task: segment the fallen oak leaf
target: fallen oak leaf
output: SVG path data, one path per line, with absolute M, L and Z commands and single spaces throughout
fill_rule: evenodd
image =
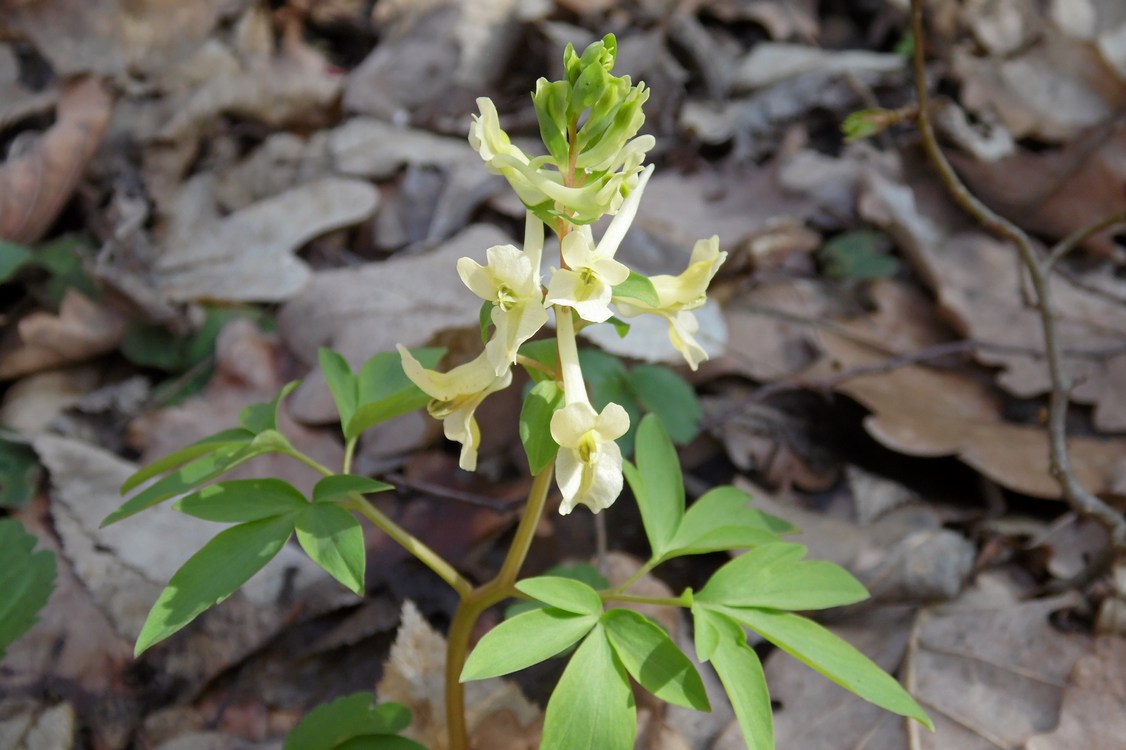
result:
M 0 167 L 0 238 L 28 244 L 42 238 L 63 208 L 84 172 L 86 165 L 97 149 L 110 118 L 113 104 L 112 97 L 99 80 L 91 77 L 84 77 L 64 85 L 59 99 L 56 122 L 25 152 L 10 159 Z
M 128 320 L 125 314 L 113 308 L 93 301 L 72 287 L 65 294 L 57 314 L 42 311 L 34 312 L 26 316 L 0 340 L 0 379 L 7 379 L 52 368 L 59 365 L 81 362 L 115 349 L 124 335 Z

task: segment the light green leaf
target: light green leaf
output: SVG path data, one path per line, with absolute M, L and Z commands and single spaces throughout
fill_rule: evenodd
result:
M 277 416 L 282 401 L 300 385 L 300 381 L 293 381 L 288 383 L 282 388 L 271 402 L 255 404 L 244 408 L 240 413 L 238 419 L 240 426 L 256 435 L 260 435 L 265 432 L 277 430 Z
M 712 489 L 696 500 L 687 510 L 662 559 L 667 560 L 677 556 L 752 547 L 777 541 L 777 534 L 791 531 L 792 527 L 785 523 L 747 505 L 750 496 L 731 485 Z
M 655 288 L 649 278 L 640 274 L 631 271 L 628 278 L 620 284 L 613 286 L 612 292 L 614 297 L 624 298 L 637 300 L 652 308 L 660 308 L 660 301 Z
M 764 609 L 726 607 L 707 604 L 711 609 L 727 616 L 758 633 L 780 648 L 843 687 L 872 703 L 895 713 L 912 718 L 933 730 L 933 723 L 923 710 L 896 680 L 847 642 L 810 620 L 793 614 Z
M 757 547 L 739 556 L 718 569 L 701 591 L 696 594 L 696 599 L 736 607 L 762 607 L 780 610 L 813 610 L 851 604 L 870 597 L 865 587 L 843 568 L 832 563 L 817 561 L 800 561 L 807 549 L 800 545 L 778 542 Z
M 628 381 L 643 407 L 658 417 L 674 443 L 685 444 L 691 441 L 698 435 L 702 409 L 691 385 L 668 367 L 647 364 L 634 367 L 628 373 Z
M 269 562 L 284 546 L 294 529 L 294 514 L 288 514 L 238 525 L 221 532 L 190 558 L 175 574 L 154 605 L 143 626 L 135 647 L 136 655 L 183 628 L 203 612 L 229 596 Z
M 519 434 L 528 460 L 530 473 L 537 474 L 556 458 L 559 446 L 552 437 L 550 431 L 550 424 L 552 416 L 556 410 L 562 407 L 564 399 L 564 392 L 554 380 L 544 380 L 530 389 L 524 401 L 519 420 Z
M 359 596 L 363 596 L 366 559 L 362 527 L 351 513 L 334 504 L 326 503 L 309 504 L 297 517 L 296 530 L 298 541 L 310 558 L 341 583 Z
M 892 276 L 899 271 L 899 263 L 897 259 L 888 254 L 892 246 L 891 238 L 879 231 L 863 230 L 843 233 L 827 241 L 818 252 L 818 257 L 822 264 L 826 274 L 834 278 L 858 280 L 866 280 Z
M 657 417 L 648 414 L 641 422 L 637 435 L 637 471 L 644 489 L 639 495 L 634 488 L 646 533 L 655 557 L 659 557 L 667 551 L 685 512 L 685 501 L 683 481 L 678 457 L 675 449 Z
M 544 721 L 541 750 L 632 750 L 636 732 L 636 706 L 626 670 L 610 646 L 604 628 L 596 626 L 572 656 L 549 700 Z
M 34 498 L 42 473 L 37 454 L 30 446 L 24 443 L 0 438 L 0 508 L 22 508 Z
M 346 427 L 356 411 L 359 391 L 358 380 L 347 361 L 338 353 L 326 348 L 321 348 L 318 353 L 319 364 L 337 408 L 342 428 Z
M 0 520 L 0 592 L 4 592 L 0 599 L 0 660 L 4 656 L 6 647 L 12 643 L 34 625 L 38 613 L 46 603 L 53 589 L 56 576 L 56 558 L 49 550 L 33 551 L 36 541 L 35 537 L 26 531 L 18 520 L 7 518 Z
M 374 750 L 426 750 L 422 745 L 397 735 L 410 724 L 411 712 L 405 706 L 391 702 L 375 705 L 373 693 L 359 692 L 320 706 L 309 713 L 288 735 L 283 750 L 357 750 L 370 748 Z
M 186 493 L 264 452 L 247 442 L 235 442 L 224 444 L 205 455 L 185 465 L 136 494 L 103 520 L 102 527 L 107 526 L 160 503 L 172 497 Z
M 593 564 L 583 562 L 574 564 L 557 565 L 550 568 L 543 573 L 544 576 L 562 577 L 579 581 L 596 590 L 610 588 L 610 583 L 598 570 Z M 541 601 L 521 599 L 507 606 L 505 610 L 505 618 L 508 619 L 527 611 L 545 606 Z
M 241 428 L 233 428 L 211 435 L 191 444 L 180 450 L 159 459 L 137 471 L 128 478 L 119 490 L 124 494 L 151 478 L 182 465 L 195 458 L 232 445 L 247 445 L 254 437 L 254 433 Z
M 716 634 L 716 644 L 710 660 L 724 686 L 736 715 L 748 750 L 774 750 L 775 742 L 771 701 L 762 666 L 757 654 L 746 642 L 746 637 L 741 627 L 727 618 L 703 609 L 694 608 L 696 628 L 703 624 Z
M 566 577 L 543 576 L 519 581 L 515 585 L 518 590 L 552 607 L 579 614 L 601 615 L 603 608 L 601 599 L 597 591 L 579 580 Z
M 481 639 L 471 653 L 461 674 L 461 681 L 477 680 L 508 674 L 541 662 L 562 652 L 586 635 L 599 621 L 594 615 L 581 615 L 554 608 L 542 608 L 527 612 L 500 623 Z
M 489 329 L 491 325 L 491 315 L 496 303 L 489 300 L 485 300 L 482 305 L 479 312 L 479 325 L 482 339 L 482 343 L 487 343 L 489 336 Z
M 425 406 L 431 400 L 406 375 L 402 368 L 400 355 L 396 352 L 383 352 L 375 355 L 364 364 L 358 376 L 358 404 L 355 412 L 344 429 L 345 438 L 350 439 L 356 437 L 374 425 Z M 446 350 L 442 348 L 420 348 L 410 350 L 412 355 L 426 368 L 434 368 L 444 355 Z
M 557 353 L 557 344 L 555 339 L 541 339 L 526 342 L 519 347 L 519 354 L 523 357 L 542 364 L 548 371 L 554 371 L 556 367 Z M 546 372 L 538 368 L 522 365 L 534 384 L 553 378 Z
M 623 609 L 613 609 L 603 615 L 602 622 L 614 650 L 631 676 L 643 687 L 664 701 L 700 711 L 710 711 L 710 706 L 703 683 L 694 665 L 659 626 L 639 613 Z
M 310 504 L 298 490 L 285 481 L 271 478 L 257 478 L 255 479 L 235 480 L 211 485 L 184 497 L 173 505 L 174 509 L 189 515 L 209 521 L 232 523 L 248 522 L 285 514 L 300 512 Z
M 347 474 L 342 474 L 322 478 L 315 486 L 313 492 L 313 501 L 317 503 L 334 503 L 346 499 L 350 493 L 368 494 L 394 490 L 393 485 L 363 476 Z

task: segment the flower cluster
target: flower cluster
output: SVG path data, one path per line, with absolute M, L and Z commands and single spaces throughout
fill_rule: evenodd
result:
M 616 316 L 658 315 L 667 321 L 670 340 L 693 370 L 707 355 L 694 336 L 699 327 L 692 311 L 704 303 L 709 283 L 726 257 L 715 237 L 697 242 L 685 271 L 679 275 L 640 276 L 614 257 L 634 218 L 653 167 L 642 167 L 645 155 L 655 142 L 650 135 L 635 135 L 645 120 L 641 109 L 649 94 L 643 84 L 632 85 L 629 78 L 611 75 L 617 46 L 611 34 L 579 55 L 569 45 L 564 55 L 565 79 L 552 82 L 540 79 L 533 99 L 547 155 L 528 157 L 501 128 L 496 108 L 489 99 L 478 99 L 480 114 L 474 118 L 468 138 L 490 171 L 504 176 L 527 209 L 523 248 L 503 244 L 486 249 L 484 266 L 469 257 L 460 259 L 456 268 L 466 286 L 489 305 L 493 333 L 478 358 L 444 373 L 427 370 L 400 345 L 404 373 L 431 398 L 429 414 L 443 421 L 445 436 L 462 444 L 460 467 L 475 470 L 480 432 L 473 413 L 486 396 L 511 384 L 511 368 L 521 360 L 520 348 L 549 321 L 549 308 L 554 312 L 559 365 L 556 377 L 564 392 L 563 404 L 550 417 L 550 435 L 558 447 L 554 468 L 563 499 L 560 510 L 564 515 L 581 503 L 596 513 L 612 504 L 622 489 L 622 455 L 616 441 L 629 430 L 629 417 L 621 405 L 610 403 L 600 413 L 590 404 L 578 357 L 575 326 L 602 323 Z M 560 256 L 544 289 L 542 264 L 546 225 L 559 237 Z M 596 242 L 591 224 L 606 214 L 614 217 Z

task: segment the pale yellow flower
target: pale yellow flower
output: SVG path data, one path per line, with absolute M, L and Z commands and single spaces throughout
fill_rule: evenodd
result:
M 629 427 L 629 417 L 622 406 L 612 403 L 608 404 L 600 415 L 585 399 L 568 404 L 553 414 L 550 425 L 551 436 L 560 446 L 555 465 L 557 481 L 563 497 L 560 509 L 561 514 L 567 515 L 579 504 L 586 505 L 596 514 L 611 505 L 621 492 L 623 484 L 621 451 L 615 440 L 625 434 Z
M 515 362 L 518 348 L 541 328 L 549 317 L 544 306 L 538 267 L 533 266 L 533 258 L 511 245 L 490 247 L 486 252 L 488 266 L 482 266 L 469 258 L 460 258 L 457 264 L 458 273 L 468 288 L 481 298 L 493 303 L 491 319 L 496 329 L 495 334 L 486 344 L 485 352 L 497 376 L 501 375 Z
M 612 287 L 625 281 L 629 276 L 629 268 L 613 258 L 635 217 L 644 188 L 653 170 L 651 165 L 643 171 L 635 188 L 625 200 L 598 243 L 594 243 L 591 230 L 588 226 L 576 227 L 562 240 L 562 257 L 567 268 L 554 270 L 545 300 L 547 304 L 564 305 L 575 309 L 579 316 L 585 320 L 598 323 L 603 322 L 613 316 L 609 307 L 612 297 Z
M 401 344 L 397 348 L 400 353 L 404 372 L 417 387 L 432 398 L 427 408 L 430 415 L 443 421 L 444 434 L 449 439 L 463 444 L 458 465 L 469 472 L 475 470 L 480 439 L 480 431 L 474 415 L 475 410 L 487 396 L 508 386 L 513 378 L 509 368 L 499 377 L 485 351 L 473 360 L 444 373 L 426 369 Z
M 695 371 L 701 361 L 707 359 L 707 354 L 694 337 L 700 326 L 691 311 L 705 304 L 707 289 L 712 279 L 727 256 L 726 252 L 720 252 L 718 237 L 714 236 L 708 239 L 696 241 L 687 270 L 676 276 L 660 275 L 649 277 L 657 294 L 659 305 L 654 307 L 633 298 L 622 298 L 613 300 L 622 316 L 631 317 L 643 314 L 654 314 L 665 318 L 669 326 L 669 338 L 676 349 L 682 353 L 690 367 Z

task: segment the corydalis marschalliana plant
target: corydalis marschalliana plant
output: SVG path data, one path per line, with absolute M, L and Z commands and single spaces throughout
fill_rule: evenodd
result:
M 180 567 L 153 607 L 137 638 L 137 653 L 170 636 L 235 591 L 285 547 L 292 536 L 316 564 L 359 596 L 365 592 L 366 548 L 358 514 L 412 554 L 458 593 L 458 604 L 449 627 L 444 690 L 447 750 L 468 750 L 470 736 L 462 681 L 505 675 L 569 652 L 568 662 L 545 708 L 541 749 L 552 750 L 631 750 L 637 730 L 634 682 L 664 702 L 709 711 L 709 699 L 695 664 L 659 625 L 625 606 L 645 603 L 685 608 L 693 618 L 695 663 L 710 663 L 723 684 L 749 748 L 770 750 L 774 744 L 771 704 L 761 664 L 745 636 L 747 628 L 870 702 L 930 726 L 928 717 L 895 680 L 844 641 L 796 612 L 851 604 L 867 597 L 864 587 L 836 564 L 803 560 L 806 548 L 780 540 L 793 527 L 750 506 L 750 496 L 734 487 L 715 487 L 688 505 L 671 431 L 696 404 L 690 388 L 667 370 L 646 365 L 629 370 L 606 354 L 624 381 L 617 403 L 593 406 L 575 336 L 583 326 L 653 314 L 666 320 L 670 339 L 693 369 L 707 355 L 695 339 L 697 310 L 725 256 L 715 237 L 698 241 L 679 275 L 640 276 L 616 258 L 653 170 L 642 164 L 653 138 L 638 134 L 647 89 L 612 74 L 616 44 L 610 35 L 578 55 L 568 47 L 563 81 L 540 81 L 533 96 L 547 155 L 528 156 L 510 142 L 490 101 L 482 99 L 469 138 L 490 169 L 504 175 L 527 208 L 523 244 L 488 247 L 481 262 L 463 257 L 455 270 L 483 301 L 482 318 L 493 329 L 478 357 L 443 372 L 434 369 L 445 352 L 436 348 L 377 353 L 356 372 L 338 353 L 322 349 L 319 362 L 339 413 L 345 447 L 338 472 L 297 450 L 278 427 L 278 406 L 296 384 L 287 385 L 272 403 L 250 406 L 239 415 L 239 427 L 217 433 L 137 471 L 122 489 L 133 494 L 105 523 L 113 523 L 173 497 L 181 513 L 230 525 Z M 510 386 L 517 363 L 537 382 L 525 396 L 519 430 L 533 480 L 502 565 L 492 579 L 476 584 L 367 498 L 392 486 L 352 472 L 352 457 L 365 430 L 423 406 L 461 446 L 460 466 L 473 471 L 481 438 L 474 411 L 491 394 Z M 613 586 L 595 571 L 554 570 L 537 578 L 519 578 L 555 479 L 565 515 L 581 504 L 597 514 L 613 504 L 627 481 L 639 508 L 651 555 L 629 579 Z M 336 750 L 347 745 L 426 750 L 400 733 L 411 731 L 409 710 L 359 693 L 319 707 L 291 734 L 284 750 Z M 675 557 L 747 549 L 717 570 L 701 589 L 662 599 L 631 592 L 646 573 Z M 294 458 L 324 475 L 308 495 L 278 478 L 213 481 L 244 462 L 269 452 Z M 526 609 L 491 629 L 469 653 L 475 626 L 484 611 L 515 596 Z M 645 394 L 653 408 L 633 431 L 629 420 Z M 558 257 L 543 259 L 548 229 L 558 241 Z M 531 341 L 554 314 L 556 337 Z M 625 460 L 620 445 L 633 435 L 636 463 Z M 606 214 L 612 218 L 597 237 L 590 225 Z
M 596 513 L 612 504 L 623 487 L 621 452 L 614 441 L 629 429 L 629 417 L 621 405 L 610 403 L 599 413 L 591 406 L 578 357 L 575 335 L 582 326 L 606 322 L 614 316 L 658 315 L 668 320 L 670 340 L 694 370 L 707 355 L 694 336 L 699 327 L 691 311 L 705 303 L 707 286 L 726 257 L 716 237 L 698 242 L 687 269 L 678 276 L 642 277 L 615 257 L 634 219 L 653 166 L 643 167 L 644 156 L 654 145 L 653 136 L 636 134 L 644 121 L 642 106 L 649 96 L 644 84 L 612 75 L 616 45 L 610 36 L 578 55 L 568 46 L 564 58 L 566 79 L 552 82 L 540 78 L 533 99 L 547 155 L 530 157 L 511 142 L 490 99 L 477 99 L 480 114 L 474 117 L 468 138 L 491 172 L 503 175 L 527 208 L 523 249 L 507 244 L 486 249 L 486 266 L 466 257 L 458 261 L 458 271 L 466 286 L 485 301 L 494 331 L 480 358 L 442 374 L 423 369 L 404 347 L 400 347 L 405 372 L 418 387 L 433 398 L 428 408 L 432 415 L 443 420 L 447 437 L 462 443 L 461 468 L 474 470 L 480 433 L 472 412 L 485 396 L 510 384 L 509 369 L 521 360 L 520 347 L 548 323 L 550 308 L 556 319 L 558 378 L 564 400 L 550 418 L 550 433 L 559 448 L 555 464 L 564 515 L 581 503 Z M 545 224 L 559 239 L 559 257 L 544 290 L 542 276 Z M 613 217 L 597 242 L 590 225 L 606 214 Z

